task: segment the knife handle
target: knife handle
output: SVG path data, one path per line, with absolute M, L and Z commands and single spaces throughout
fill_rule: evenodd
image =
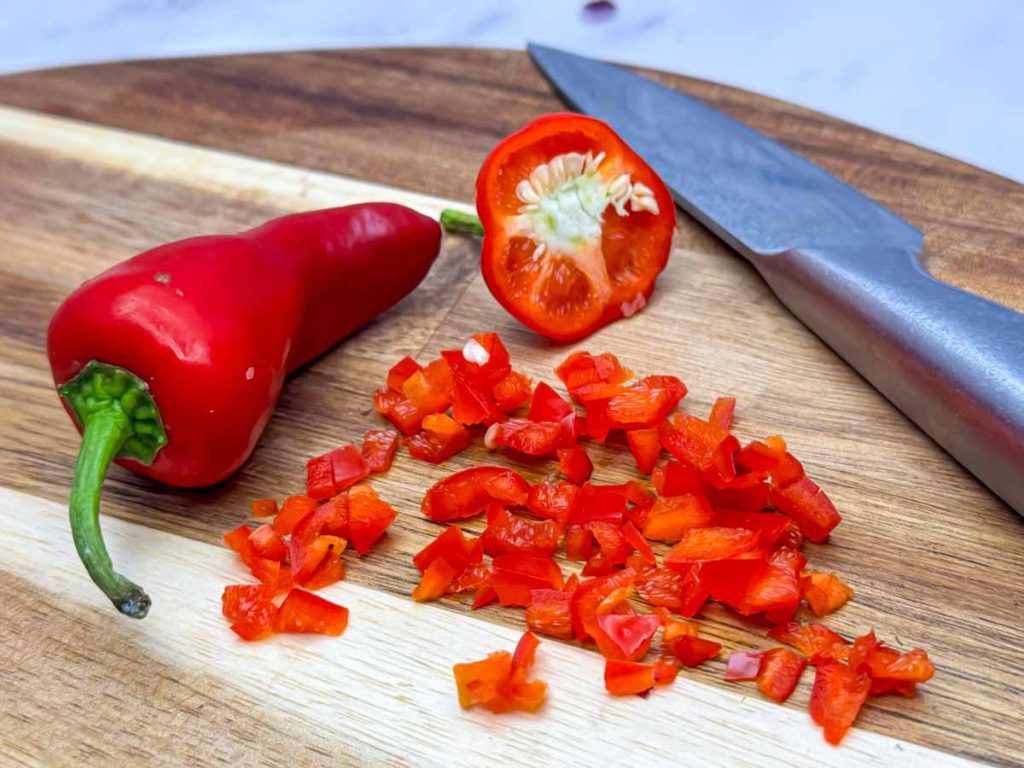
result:
M 793 312 L 905 414 L 1017 512 L 1024 516 L 1024 315 L 933 278 L 921 266 L 915 253 L 903 250 L 829 249 L 797 249 L 773 255 L 754 255 L 751 260 L 775 292 Z

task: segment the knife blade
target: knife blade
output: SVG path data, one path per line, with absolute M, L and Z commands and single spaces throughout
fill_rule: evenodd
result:
M 1020 514 L 1024 516 L 1024 315 L 932 278 L 919 264 L 924 235 L 889 209 L 780 144 L 694 98 L 613 65 L 531 43 L 527 52 L 570 107 L 608 122 L 662 176 L 679 205 L 752 263 L 784 304 L 912 420 Z

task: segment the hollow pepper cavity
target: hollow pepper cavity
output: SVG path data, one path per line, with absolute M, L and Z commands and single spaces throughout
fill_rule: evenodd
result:
M 101 487 L 111 462 L 175 487 L 202 487 L 217 483 L 239 468 L 251 453 L 278 398 L 285 377 L 400 300 L 422 280 L 439 251 L 440 229 L 436 221 L 397 204 L 362 204 L 282 217 L 243 233 L 191 238 L 154 248 L 117 265 L 79 287 L 58 307 L 48 331 L 48 357 L 61 400 L 83 435 L 69 502 L 74 545 L 93 580 L 123 614 L 141 619 L 147 614 L 151 600 L 141 588 L 114 570 L 102 538 L 98 518 Z

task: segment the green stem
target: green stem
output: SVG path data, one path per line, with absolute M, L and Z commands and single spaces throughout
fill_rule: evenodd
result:
M 71 528 L 77 551 L 90 576 L 121 613 L 134 618 L 144 618 L 152 602 L 141 588 L 114 570 L 102 537 L 99 519 L 101 489 L 110 465 L 118 457 L 131 458 L 148 465 L 168 441 L 159 411 L 144 381 L 125 369 L 91 360 L 74 379 L 60 386 L 59 390 L 82 425 L 82 436 L 69 503 Z
M 100 497 L 102 485 L 109 466 L 133 432 L 131 420 L 119 406 L 113 406 L 92 414 L 86 423 L 77 461 L 70 499 L 70 516 L 72 533 L 77 551 L 91 578 L 121 613 L 134 618 L 144 618 L 152 602 L 141 587 L 114 571 L 110 557 L 103 541 L 99 520 Z
M 474 214 L 452 209 L 445 209 L 441 212 L 440 219 L 441 225 L 446 232 L 468 234 L 478 236 L 483 236 L 484 230 L 480 219 Z

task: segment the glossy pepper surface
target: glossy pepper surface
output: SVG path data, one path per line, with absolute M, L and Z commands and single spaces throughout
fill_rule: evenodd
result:
M 436 222 L 401 205 L 365 204 L 286 216 L 244 233 L 193 238 L 157 247 L 123 262 L 82 285 L 58 309 L 49 326 L 48 354 L 53 376 L 65 406 L 83 435 L 71 498 L 71 516 L 76 545 L 91 577 L 124 614 L 142 618 L 151 601 L 139 587 L 114 572 L 100 534 L 98 518 L 100 488 L 110 461 L 174 487 L 201 487 L 220 482 L 249 457 L 274 407 L 286 375 L 321 354 L 345 336 L 397 302 L 421 281 L 439 251 L 440 229 Z

